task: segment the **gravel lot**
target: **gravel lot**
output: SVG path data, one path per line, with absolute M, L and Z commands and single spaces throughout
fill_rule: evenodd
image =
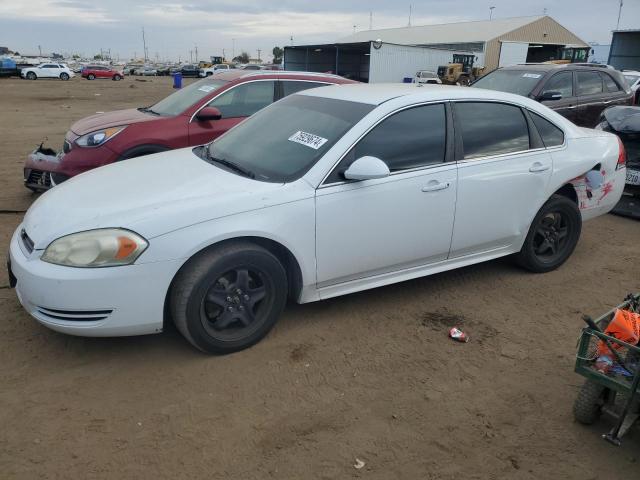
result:
M 629 479 L 638 477 L 640 428 L 629 435 L 618 449 L 599 439 L 608 428 L 606 420 L 588 429 L 573 422 L 571 407 L 582 378 L 572 372 L 581 313 L 599 314 L 621 301 L 627 292 L 640 290 L 640 222 L 608 215 L 587 223 L 575 254 L 560 270 L 544 275 L 528 274 L 502 260 L 318 303 L 289 306 L 275 330 L 255 348 L 226 357 L 208 357 L 197 352 L 173 329 L 156 336 L 108 339 L 86 339 L 61 335 L 41 327 L 22 310 L 3 270 L 0 274 L 0 474 L 3 479 L 132 478 L 229 478 L 522 479 Z M 92 82 L 77 78 L 70 81 L 0 79 L 0 252 L 8 250 L 9 237 L 36 196 L 22 186 L 23 157 L 46 136 L 50 146 L 60 149 L 66 129 L 77 119 L 96 112 L 150 104 L 171 92 L 171 78 Z M 472 340 L 466 345 L 447 339 L 447 329 L 460 324 Z M 356 457 L 366 463 L 360 470 L 353 467 Z

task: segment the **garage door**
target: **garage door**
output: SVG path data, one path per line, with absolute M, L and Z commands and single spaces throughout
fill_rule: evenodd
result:
M 526 62 L 529 45 L 528 43 L 516 42 L 501 42 L 501 46 L 499 62 L 499 67 L 502 67 Z

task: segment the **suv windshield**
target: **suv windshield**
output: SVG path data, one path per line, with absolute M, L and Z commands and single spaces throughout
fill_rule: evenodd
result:
M 228 82 L 221 80 L 215 80 L 207 78 L 196 82 L 177 91 L 150 107 L 151 112 L 164 116 L 175 116 L 180 114 L 204 97 L 208 95 L 213 91 L 219 88 Z
M 472 87 L 481 88 L 528 96 L 546 72 L 538 71 L 513 70 L 496 70 L 480 78 L 472 84 Z
M 352 127 L 375 107 L 368 104 L 296 94 L 294 94 L 260 111 L 209 145 L 208 150 L 208 157 L 211 163 L 233 165 L 233 171 L 239 171 L 238 166 L 257 180 L 273 182 L 286 182 L 298 179 Z

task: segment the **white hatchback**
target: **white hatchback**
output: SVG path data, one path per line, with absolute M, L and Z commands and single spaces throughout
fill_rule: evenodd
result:
M 35 67 L 29 67 L 21 69 L 21 77 L 31 80 L 35 80 L 39 78 L 55 78 L 66 81 L 75 76 L 75 74 L 68 68 L 66 64 L 49 63 L 45 63 Z
M 10 240 L 10 278 L 25 309 L 42 324 L 65 333 L 90 336 L 119 336 L 160 332 L 170 319 L 192 344 L 205 352 L 226 353 L 246 348 L 264 337 L 280 316 L 288 297 L 303 304 L 515 254 L 518 264 L 536 273 L 558 268 L 570 256 L 579 239 L 582 221 L 608 212 L 619 200 L 625 183 L 625 152 L 614 134 L 578 127 L 534 100 L 500 92 L 442 86 L 360 84 L 324 87 L 294 94 L 262 110 L 210 144 L 132 159 L 82 174 L 45 193 L 32 206 Z

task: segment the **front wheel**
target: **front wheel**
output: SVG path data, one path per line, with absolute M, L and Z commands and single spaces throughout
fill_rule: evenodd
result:
M 553 195 L 541 208 L 532 223 L 522 248 L 515 258 L 519 265 L 533 272 L 542 273 L 557 269 L 567 260 L 574 250 L 580 237 L 582 222 L 581 214 L 575 202 L 566 197 L 559 195 Z
M 70 80 L 68 79 L 70 78 L 69 75 L 67 73 L 64 72 L 60 74 L 60 79 L 64 81 Z
M 33 72 L 28 72 L 26 76 L 28 80 L 35 80 L 37 79 L 37 75 Z
M 96 78 L 94 74 L 89 74 L 87 77 L 88 80 L 94 80 Z
M 117 74 L 113 76 L 113 80 L 115 81 L 119 81 L 123 78 L 119 75 Z
M 605 404 L 608 391 L 605 387 L 588 380 L 586 380 L 579 392 L 574 404 L 573 409 L 574 417 L 578 422 L 586 425 L 590 425 L 596 422 L 599 418 L 602 412 L 602 408 Z
M 264 337 L 275 324 L 285 306 L 288 288 L 285 269 L 276 257 L 269 251 L 250 242 L 238 241 L 200 253 L 190 260 L 180 271 L 173 282 L 170 297 L 170 310 L 176 327 L 195 347 L 207 353 L 226 354 L 248 348 Z

